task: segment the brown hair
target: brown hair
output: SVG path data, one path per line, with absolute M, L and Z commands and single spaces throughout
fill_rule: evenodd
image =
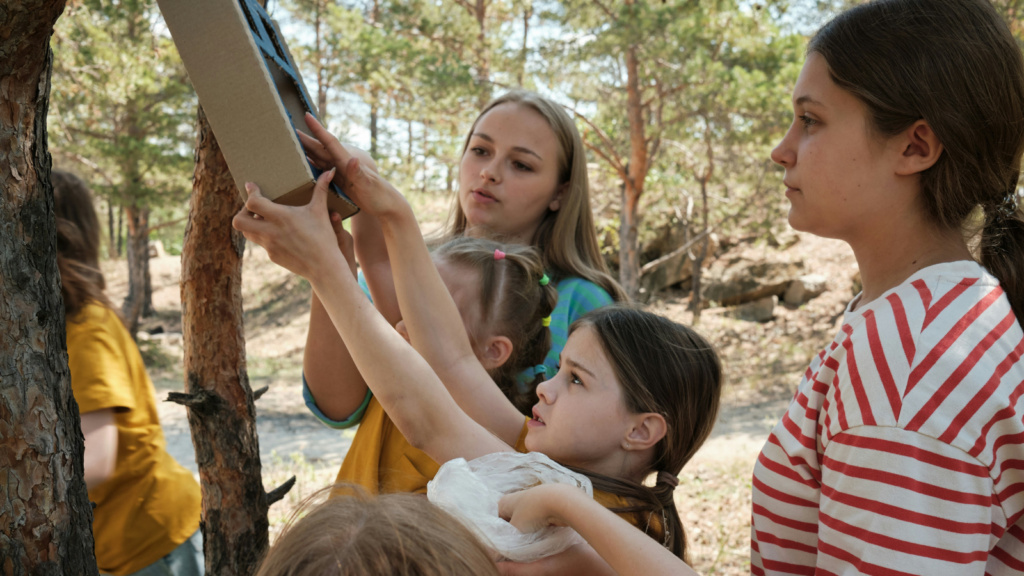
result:
M 114 309 L 104 292 L 105 281 L 99 267 L 100 227 L 88 186 L 78 177 L 70 173 L 55 170 L 50 174 L 53 185 L 57 235 L 57 261 L 62 287 L 62 294 L 66 318 L 71 321 L 87 303 L 92 302 Z
M 628 297 L 622 288 L 609 274 L 604 260 L 601 255 L 590 205 L 589 187 L 585 152 L 581 137 L 574 123 L 562 106 L 533 92 L 513 90 L 491 101 L 475 120 L 467 136 L 462 153 L 466 153 L 472 135 L 480 118 L 495 107 L 510 103 L 535 111 L 545 118 L 555 134 L 559 145 L 559 185 L 567 185 L 558 211 L 547 211 L 531 242 L 542 253 L 545 263 L 559 279 L 570 277 L 580 277 L 600 286 L 616 301 L 627 301 Z M 447 238 L 464 235 L 467 226 L 467 219 L 456 194 L 445 232 Z
M 633 513 L 642 527 L 653 514 L 664 515 L 662 542 L 675 554 L 685 561 L 687 553 L 686 537 L 674 500 L 674 492 L 681 470 L 709 437 L 717 417 L 723 380 L 721 362 L 713 346 L 692 328 L 631 306 L 618 304 L 592 311 L 572 324 L 569 334 L 585 326 L 594 330 L 622 388 L 626 407 L 632 413 L 659 413 L 667 422 L 667 433 L 655 446 L 654 457 L 644 475 L 658 474 L 653 488 L 627 479 L 609 477 L 580 469 L 576 470 L 589 476 L 595 489 L 625 497 L 632 505 L 612 511 Z
M 490 371 L 491 376 L 516 408 L 527 415 L 537 401 L 535 389 L 544 378 L 543 373 L 534 375 L 524 388 L 519 387 L 518 375 L 526 370 L 542 364 L 551 346 L 550 329 L 543 325 L 543 320 L 550 316 L 557 303 L 558 294 L 553 281 L 541 286 L 541 279 L 545 275 L 543 263 L 537 250 L 531 247 L 512 244 L 504 245 L 492 240 L 460 237 L 445 243 L 435 251 L 436 257 L 455 265 L 465 266 L 480 273 L 481 282 L 480 305 L 482 319 L 494 333 L 508 337 L 512 344 L 512 353 L 501 366 Z M 500 260 L 495 260 L 495 250 L 502 250 L 506 256 Z
M 256 576 L 459 576 L 498 575 L 498 571 L 484 546 L 462 523 L 421 496 L 410 494 L 390 494 L 372 498 L 356 487 L 342 487 L 346 496 L 331 498 L 319 504 L 314 503 L 333 488 L 326 488 L 309 498 L 297 509 L 261 564 Z
M 921 175 L 922 196 L 928 213 L 939 226 L 972 234 L 969 225 L 980 208 L 983 218 L 978 255 L 981 264 L 1000 281 L 1019 322 L 1024 322 L 1024 222 L 1017 189 L 1024 149 L 1024 57 L 1009 29 L 989 2 L 982 0 L 880 0 L 845 11 L 821 28 L 811 40 L 807 51 L 820 53 L 827 62 L 833 82 L 860 98 L 869 110 L 875 130 L 886 136 L 893 136 L 924 118 L 945 148 L 936 163 Z

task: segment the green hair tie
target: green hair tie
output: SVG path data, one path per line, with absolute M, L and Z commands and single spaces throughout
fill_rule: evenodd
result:
M 545 274 L 544 273 L 539 281 L 540 286 L 545 286 L 549 284 L 549 277 Z
M 551 317 L 550 315 L 542 319 L 542 325 L 545 327 L 549 327 L 551 322 Z

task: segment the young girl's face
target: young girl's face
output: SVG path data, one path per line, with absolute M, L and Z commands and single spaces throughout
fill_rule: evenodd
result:
M 895 140 L 886 141 L 874 133 L 866 106 L 854 95 L 836 85 L 830 76 L 826 59 L 813 51 L 808 56 L 793 92 L 794 121 L 784 138 L 772 152 L 771 159 L 785 168 L 786 195 L 791 203 L 789 222 L 793 228 L 821 236 L 849 240 L 858 234 L 863 234 L 865 224 L 883 221 L 885 214 L 897 213 L 893 203 L 904 197 L 890 192 L 895 180 L 895 161 L 901 151 L 891 149 Z
M 622 388 L 593 328 L 583 326 L 573 332 L 562 352 L 559 372 L 551 379 L 540 384 L 537 389 L 539 401 L 535 406 L 526 441 L 526 447 L 531 451 L 541 452 L 560 463 L 609 474 L 622 474 L 621 449 L 632 423 L 631 415 L 626 408 Z
M 467 219 L 470 234 L 479 234 L 473 228 L 485 229 L 489 235 L 507 236 L 525 244 L 529 243 L 547 210 L 558 210 L 560 205 L 558 178 L 559 153 L 556 135 L 544 117 L 532 109 L 513 103 L 506 103 L 495 107 L 481 117 L 475 127 L 461 161 L 459 177 L 459 203 Z

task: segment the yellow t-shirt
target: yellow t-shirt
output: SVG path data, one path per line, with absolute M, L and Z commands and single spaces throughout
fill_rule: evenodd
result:
M 399 493 L 414 493 L 425 494 L 428 482 L 434 478 L 440 466 L 425 453 L 413 447 L 394 424 L 376 398 L 372 397 L 361 420 L 354 439 L 336 478 L 338 483 L 359 485 L 370 494 Z M 526 419 L 515 449 L 520 452 L 526 453 L 525 440 L 527 430 Z
M 426 493 L 428 483 L 436 475 L 440 466 L 422 451 L 413 447 L 394 424 L 376 398 L 372 397 L 361 420 L 354 439 L 336 479 L 339 484 L 358 485 L 371 494 L 398 493 Z M 660 514 L 649 514 L 640 519 L 636 514 L 625 512 L 617 515 L 660 542 L 662 538 L 662 519 Z M 629 507 L 629 502 L 623 497 L 595 489 L 593 498 L 605 508 Z M 524 424 L 515 448 L 517 452 L 528 453 L 525 444 L 529 418 L 524 418 Z
M 122 576 L 138 571 L 165 556 L 190 537 L 199 527 L 201 499 L 200 489 L 190 472 L 178 464 L 166 450 L 166 444 L 159 421 L 153 388 L 136 345 L 115 313 L 102 305 L 89 304 L 67 323 L 67 346 L 73 393 L 81 413 L 114 408 L 118 437 L 117 459 L 113 476 L 89 491 L 89 499 L 95 503 L 93 528 L 97 563 L 102 572 Z

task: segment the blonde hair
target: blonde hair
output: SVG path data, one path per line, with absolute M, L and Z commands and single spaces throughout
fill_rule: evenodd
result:
M 480 303 L 482 321 L 495 333 L 509 338 L 512 345 L 511 355 L 502 365 L 489 371 L 495 382 L 514 406 L 525 415 L 529 415 L 537 399 L 535 389 L 545 376 L 537 374 L 521 388 L 518 382 L 518 375 L 525 370 L 542 364 L 551 346 L 550 329 L 543 324 L 544 319 L 550 316 L 557 303 L 558 295 L 553 283 L 540 284 L 545 273 L 542 259 L 536 248 L 514 244 L 504 245 L 492 240 L 466 237 L 458 237 L 439 247 L 434 253 L 436 257 L 454 265 L 463 266 L 478 272 L 481 280 Z M 497 249 L 505 253 L 501 260 L 495 259 Z
M 531 242 L 542 253 L 545 263 L 559 279 L 566 277 L 580 277 L 601 287 L 616 301 L 627 301 L 628 297 L 623 289 L 610 275 L 601 255 L 591 211 L 586 160 L 582 139 L 573 121 L 561 106 L 533 92 L 516 90 L 507 93 L 491 101 L 475 120 L 467 136 L 462 153 L 464 155 L 477 124 L 486 113 L 498 106 L 510 103 L 535 111 L 545 118 L 555 134 L 559 147 L 559 186 L 566 185 L 559 210 L 546 213 Z M 467 219 L 456 194 L 443 237 L 450 238 L 463 235 L 467 227 Z
M 256 576 L 498 576 L 498 571 L 486 548 L 462 523 L 421 496 L 412 494 L 390 494 L 370 498 L 357 486 L 338 486 L 321 490 L 310 497 L 294 512 L 288 524 L 261 564 Z M 331 498 L 319 504 L 314 503 L 336 487 L 344 496 Z

